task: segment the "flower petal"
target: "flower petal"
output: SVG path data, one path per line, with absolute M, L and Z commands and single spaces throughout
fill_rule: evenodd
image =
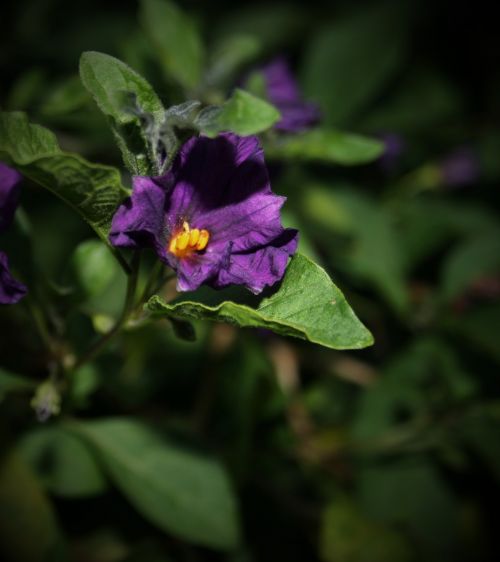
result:
M 154 178 L 138 176 L 133 177 L 133 191 L 131 196 L 120 205 L 113 218 L 109 236 L 109 240 L 114 246 L 139 248 L 146 247 L 152 247 L 160 250 L 165 244 L 165 221 L 164 210 L 166 194 L 173 180 L 170 173 L 160 178 Z
M 15 304 L 27 294 L 27 287 L 11 276 L 8 259 L 5 252 L 0 251 L 0 304 Z
M 19 184 L 22 178 L 21 174 L 14 169 L 1 162 L 0 163 L 0 232 L 4 231 L 10 226 L 19 201 L 20 189 L 20 185 Z
M 222 268 L 211 286 L 221 288 L 233 284 L 243 284 L 257 295 L 267 286 L 271 286 L 283 278 L 289 258 L 296 251 L 298 242 L 298 232 L 294 229 L 286 229 L 273 243 L 249 253 L 235 253 L 231 254 L 227 268 Z

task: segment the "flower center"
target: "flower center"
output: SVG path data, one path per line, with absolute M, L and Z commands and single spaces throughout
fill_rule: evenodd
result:
M 191 229 L 188 222 L 184 220 L 182 227 L 182 229 L 173 234 L 168 246 L 168 250 L 180 259 L 190 255 L 196 251 L 201 251 L 205 249 L 208 243 L 210 236 L 209 232 L 204 229 Z

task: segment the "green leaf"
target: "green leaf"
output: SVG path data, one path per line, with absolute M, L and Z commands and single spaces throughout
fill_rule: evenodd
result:
M 6 112 L 0 114 L 0 159 L 12 164 L 24 175 L 52 192 L 77 211 L 90 225 L 103 240 L 107 243 L 107 236 L 112 217 L 122 199 L 129 193 L 122 185 L 119 172 L 114 167 L 91 163 L 77 155 L 64 152 L 59 148 L 56 138 L 50 131 L 38 125 L 30 124 L 25 114 L 18 112 Z
M 153 296 L 146 305 L 146 309 L 154 315 L 185 319 L 189 320 L 202 319 L 225 322 L 242 327 L 253 327 L 268 328 L 279 334 L 296 337 L 334 349 L 354 349 L 366 347 L 373 343 L 373 337 L 355 315 L 341 292 L 333 283 L 323 269 L 304 256 L 297 254 L 291 261 L 279 290 L 269 298 L 263 300 L 256 309 L 229 301 L 223 302 L 215 306 L 207 306 L 199 302 L 183 301 L 176 304 L 167 304 L 158 296 Z
M 55 515 L 50 502 L 44 493 L 36 477 L 19 454 L 14 451 L 10 451 L 0 457 L 0 538 L 1 552 L 6 560 L 20 562 L 43 562 L 52 561 L 57 562 L 65 559 L 62 553 L 61 537 L 57 525 Z
M 348 236 L 353 240 L 349 246 L 343 244 L 337 249 L 330 239 L 324 250 L 330 253 L 338 267 L 346 268 L 352 274 L 373 284 L 398 312 L 404 312 L 408 305 L 408 296 L 406 290 L 403 267 L 403 258 L 397 232 L 392 223 L 392 218 L 388 212 L 374 201 L 352 188 L 342 190 L 310 184 L 303 192 L 302 210 L 310 221 L 343 237 Z
M 333 129 L 315 129 L 299 135 L 290 135 L 286 138 L 279 139 L 266 147 L 266 157 L 305 161 L 315 161 L 346 165 L 354 165 L 368 163 L 378 158 L 384 152 L 384 145 L 380 141 L 359 135 L 346 133 Z
M 100 109 L 111 120 L 113 132 L 123 156 L 125 163 L 133 174 L 146 174 L 157 173 L 159 170 L 150 169 L 149 158 L 155 162 L 156 158 L 154 147 L 150 147 L 140 121 L 140 115 L 148 115 L 153 121 L 152 125 L 159 127 L 163 121 L 164 113 L 163 105 L 150 85 L 145 79 L 120 60 L 102 53 L 89 51 L 82 54 L 80 61 L 80 77 L 85 87 L 92 95 Z
M 35 430 L 25 435 L 19 443 L 20 453 L 33 468 L 47 488 L 52 492 L 58 495 L 68 497 L 85 497 L 100 494 L 108 487 L 102 472 L 97 463 L 94 453 L 82 439 L 61 427 L 53 426 Z
M 118 272 L 118 266 L 109 248 L 100 241 L 91 239 L 80 243 L 75 250 L 71 259 L 72 270 L 81 289 L 86 297 L 93 297 L 103 292 L 109 285 Z
M 225 550 L 234 548 L 238 542 L 238 518 L 235 500 L 228 478 L 223 468 L 214 460 L 182 449 L 162 439 L 145 425 L 127 418 L 116 418 L 97 421 L 72 423 L 70 427 L 94 446 L 98 455 L 115 483 L 134 506 L 141 514 L 162 529 L 177 536 L 199 544 Z
M 406 17 L 401 17 L 399 4 L 394 10 L 394 4 L 377 2 L 371 9 L 353 10 L 351 14 L 338 19 L 317 32 L 306 53 L 303 62 L 304 87 L 306 96 L 318 101 L 323 109 L 325 122 L 332 125 L 346 124 L 378 94 L 403 61 L 405 54 L 405 42 Z
M 322 519 L 320 542 L 321 559 L 326 562 L 408 562 L 418 559 L 413 552 L 412 545 L 399 533 L 367 518 L 353 501 L 341 500 L 333 503 L 324 511 Z
M 102 112 L 120 125 L 124 125 L 136 121 L 137 117 L 127 105 L 127 94 L 134 94 L 138 104 L 143 111 L 151 114 L 157 119 L 161 120 L 164 112 L 163 106 L 150 84 L 146 80 L 127 65 L 114 57 L 100 52 L 87 51 L 82 54 L 80 60 L 80 77 L 86 89 L 91 93 Z
M 200 81 L 204 56 L 202 41 L 191 19 L 172 2 L 165 0 L 141 0 L 140 17 L 144 28 L 154 47 L 167 78 L 175 78 L 185 89 L 190 90 L 196 88 Z
M 211 64 L 205 75 L 205 80 L 208 85 L 212 87 L 216 86 L 220 88 L 230 86 L 232 81 L 234 83 L 236 74 L 241 71 L 241 68 L 259 55 L 262 47 L 260 41 L 254 35 L 244 34 L 234 34 L 228 37 L 224 37 L 222 41 L 216 46 L 213 52 Z
M 195 122 L 200 131 L 213 138 L 223 131 L 230 131 L 243 136 L 256 134 L 266 130 L 276 123 L 280 118 L 280 113 L 276 108 L 267 102 L 241 89 L 236 89 L 231 98 L 220 107 L 210 106 L 201 112 Z

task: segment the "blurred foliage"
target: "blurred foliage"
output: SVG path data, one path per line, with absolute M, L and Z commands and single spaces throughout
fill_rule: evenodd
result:
M 331 562 L 492 561 L 500 559 L 497 516 L 500 474 L 500 217 L 500 78 L 497 22 L 487 2 L 463 5 L 449 1 L 280 2 L 168 1 L 63 3 L 59 0 L 23 0 L 3 7 L 0 106 L 12 112 L 0 122 L 0 153 L 17 164 L 25 177 L 20 211 L 12 228 L 0 238 L 1 249 L 16 257 L 16 273 L 39 284 L 19 306 L 0 309 L 0 559 L 9 561 L 144 562 L 225 560 L 229 562 L 314 561 Z M 173 148 L 183 140 L 188 98 L 219 107 L 204 114 L 196 129 L 213 134 L 231 124 L 243 133 L 263 131 L 278 119 L 275 111 L 259 92 L 259 67 L 280 53 L 288 57 L 306 98 L 319 103 L 324 118 L 321 127 L 292 138 L 267 130 L 262 137 L 275 191 L 288 197 L 285 223 L 301 229 L 301 252 L 324 266 L 376 339 L 373 348 L 338 352 L 267 332 L 199 321 L 223 313 L 211 296 L 195 310 L 186 302 L 172 306 L 155 299 L 166 319 L 155 324 L 130 322 L 100 356 L 61 380 L 51 368 L 54 356 L 72 364 L 97 334 L 106 333 L 120 315 L 127 277 L 93 229 L 106 240 L 106 214 L 128 190 L 130 175 L 115 173 L 120 161 L 113 134 L 132 173 L 149 171 L 141 167 L 150 148 L 139 133 L 140 115 L 128 113 L 107 93 L 110 81 L 122 80 L 154 115 L 173 105 L 169 133 Z M 37 387 L 35 406 L 47 406 L 50 397 L 62 395 L 61 413 L 40 425 L 30 404 Z M 327 306 L 324 286 L 300 295 L 300 306 Z M 56 198 L 33 183 L 57 176 Z M 141 290 L 153 256 L 146 256 L 137 280 Z M 24 136 L 11 138 L 11 118 L 23 123 Z M 35 138 L 49 151 L 35 154 L 28 149 Z M 257 72 L 250 94 L 237 89 Z M 168 281 L 159 296 L 168 302 L 174 289 Z M 285 335 L 296 330 L 281 313 Z M 321 332 L 324 323 L 306 327 L 309 333 Z M 240 325 L 256 325 L 239 311 Z M 69 207 L 77 206 L 86 223 Z M 131 66 L 117 66 L 114 56 Z

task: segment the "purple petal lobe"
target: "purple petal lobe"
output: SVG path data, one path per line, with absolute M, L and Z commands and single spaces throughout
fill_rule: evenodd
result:
M 0 304 L 15 304 L 27 294 L 27 287 L 11 276 L 8 259 L 6 254 L 0 250 Z
M 321 117 L 321 113 L 319 109 L 315 104 L 308 102 L 303 99 L 297 83 L 292 74 L 286 60 L 282 57 L 278 57 L 263 68 L 263 72 L 266 85 L 267 95 L 269 99 L 279 110 L 281 114 L 281 119 L 275 126 L 276 129 L 284 132 L 293 133 L 304 131 L 319 123 Z
M 0 232 L 4 231 L 10 226 L 19 201 L 20 189 L 20 183 L 22 176 L 14 169 L 1 162 L 0 163 Z
M 113 218 L 109 236 L 109 240 L 114 246 L 135 248 L 152 247 L 158 249 L 164 246 L 166 241 L 165 234 L 164 212 L 166 193 L 172 181 L 170 174 L 160 178 L 154 178 L 137 176 L 133 178 L 133 191 L 131 196 L 120 205 Z

